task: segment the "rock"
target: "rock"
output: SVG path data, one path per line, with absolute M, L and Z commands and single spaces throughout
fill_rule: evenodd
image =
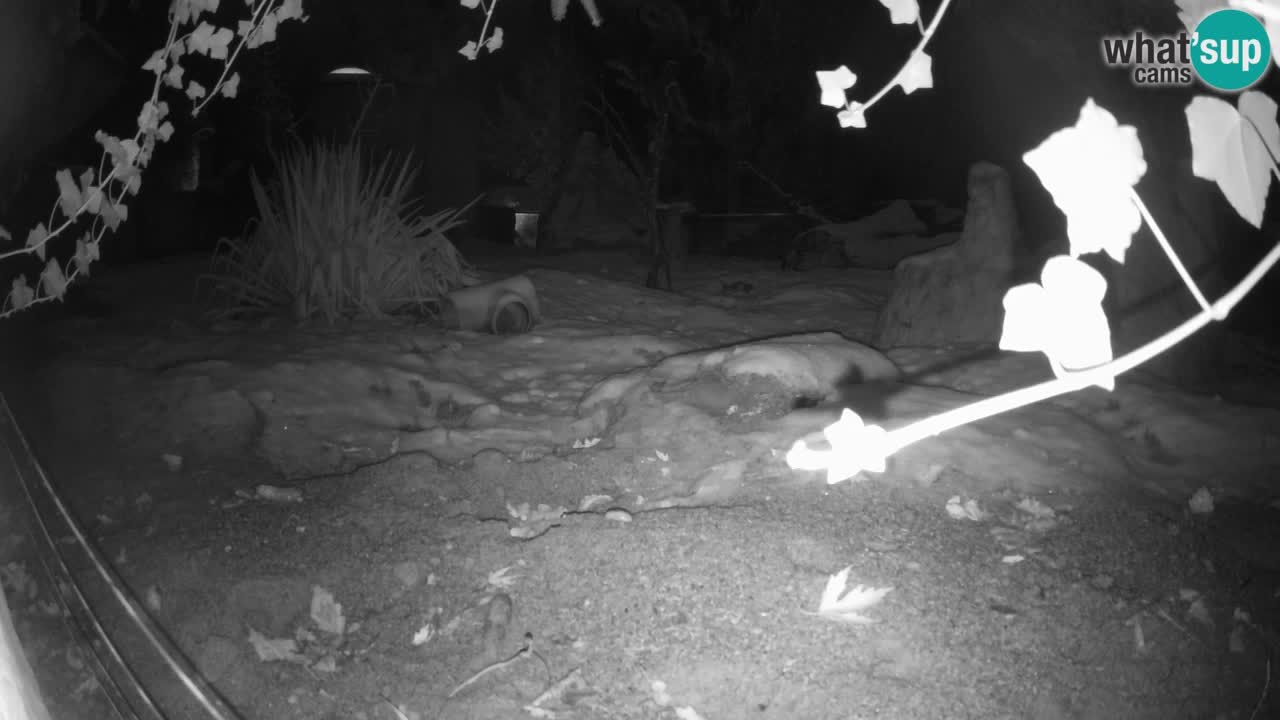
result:
M 702 457 L 708 443 L 718 442 L 725 426 L 740 418 L 744 425 L 789 413 L 800 403 L 808 406 L 840 400 L 851 385 L 893 382 L 901 377 L 898 367 L 879 350 L 834 333 L 827 332 L 781 336 L 713 350 L 701 350 L 670 356 L 653 366 L 609 377 L 592 388 L 579 404 L 578 415 L 586 420 L 580 430 L 585 434 L 611 434 L 618 447 L 664 447 L 675 456 Z M 706 468 L 690 470 L 686 477 L 698 477 Z M 687 454 L 678 450 L 688 446 Z
M 474 454 L 472 468 L 478 475 L 488 478 L 504 477 L 511 471 L 512 459 L 505 453 L 496 449 L 486 449 Z
M 1182 159 L 1149 169 L 1142 197 L 1184 265 L 1189 269 L 1198 287 L 1212 303 L 1229 288 L 1225 259 L 1228 243 L 1249 243 L 1251 228 L 1220 198 L 1218 188 L 1195 177 L 1189 159 Z M 1200 309 L 1146 226 L 1133 237 L 1122 266 L 1107 260 L 1110 305 L 1107 309 L 1113 330 L 1113 349 L 1118 356 L 1153 340 L 1197 313 Z M 1192 337 L 1146 363 L 1142 369 L 1177 383 L 1198 384 L 1222 374 L 1219 362 L 1225 343 L 1222 323 L 1212 323 Z
M 225 677 L 227 673 L 243 662 L 240 645 L 236 641 L 215 635 L 202 643 L 195 657 L 195 665 L 209 682 L 217 682 Z
M 590 246 L 639 244 L 641 235 L 647 230 L 642 188 L 638 179 L 594 133 L 585 132 L 579 139 L 563 185 L 563 189 L 549 218 L 548 239 L 549 246 L 564 248 L 579 246 Z
M 968 180 L 968 203 L 964 228 L 953 244 L 904 259 L 895 270 L 895 286 L 878 319 L 876 341 L 878 347 L 992 344 L 999 342 L 1003 320 L 1003 296 L 1012 283 L 1015 245 L 1019 232 L 1009 176 L 1001 167 L 980 161 L 970 168 Z
M 403 589 L 411 589 L 417 587 L 425 578 L 427 573 L 424 567 L 421 563 L 412 561 L 404 561 L 396 564 L 393 568 L 393 573 Z
M 219 599 L 223 609 L 220 620 L 225 626 L 219 634 L 231 634 L 241 638 L 249 627 L 270 637 L 292 636 L 295 623 L 300 619 L 307 617 L 312 597 L 311 583 L 305 579 L 283 576 L 265 576 L 240 581 L 230 588 Z
M 845 255 L 850 266 L 861 268 L 888 270 L 894 268 L 905 259 L 939 248 L 950 245 L 956 241 L 958 233 L 943 233 L 929 236 L 914 234 L 870 237 L 855 245 L 846 242 Z
M 820 225 L 812 229 L 806 265 L 891 269 L 903 258 L 950 243 L 954 238 L 950 236 L 930 237 L 925 235 L 929 228 L 917 215 L 906 200 L 900 199 L 870 215 L 851 222 Z
M 318 415 L 302 416 L 281 413 L 265 416 L 257 442 L 256 453 L 286 480 L 295 481 L 326 475 L 350 473 L 361 467 L 383 461 L 398 452 L 398 433 L 393 430 L 366 427 L 342 431 Z
M 259 422 L 257 413 L 247 398 L 235 389 L 220 389 L 206 376 L 201 375 L 176 381 L 173 389 L 180 397 L 166 418 L 170 441 L 196 457 L 235 456 L 241 454 L 251 445 Z
M 926 232 L 927 227 L 916 215 L 907 201 L 899 199 L 882 209 L 868 216 L 852 222 L 823 227 L 825 231 L 840 239 L 844 256 L 850 264 L 860 267 L 889 269 L 898 263 L 902 258 L 928 248 L 905 249 L 897 240 L 904 236 L 918 236 Z

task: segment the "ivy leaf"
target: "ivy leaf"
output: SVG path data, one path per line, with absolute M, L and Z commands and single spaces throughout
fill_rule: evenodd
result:
M 178 64 L 174 64 L 167 73 L 164 74 L 163 83 L 168 87 L 175 89 L 181 89 L 182 85 L 182 78 L 185 71 L 183 67 Z
M 202 54 L 214 59 L 225 60 L 228 56 L 228 45 L 234 37 L 234 32 L 228 28 L 216 28 L 208 22 L 202 22 L 187 39 L 188 52 Z
M 99 242 L 92 239 L 87 231 L 82 238 L 77 240 L 76 251 L 73 259 L 78 273 L 88 277 L 90 274 L 90 264 L 94 261 L 100 259 L 100 251 Z
M 124 152 L 124 157 L 129 158 L 129 162 L 125 164 L 114 165 L 115 175 L 116 180 L 123 183 L 130 193 L 136 195 L 141 183 L 141 167 L 144 159 L 141 150 L 132 138 L 122 141 L 121 146 Z
M 28 284 L 25 276 L 21 275 L 12 280 L 12 288 L 9 296 L 9 300 L 14 310 L 19 310 L 31 304 L 34 300 L 34 291 Z
M 932 63 L 932 57 L 922 51 L 915 51 L 898 76 L 897 81 L 905 93 L 909 94 L 919 89 L 933 88 Z
M 581 0 L 582 5 L 582 9 L 586 10 L 586 17 L 591 18 L 591 27 L 600 27 L 604 22 L 604 18 L 600 16 L 600 9 L 595 4 L 595 0 Z M 571 0 L 552 0 L 552 19 L 561 22 L 568 11 L 568 7 Z
M 101 214 L 101 208 L 104 199 L 102 189 L 95 186 L 88 189 L 85 195 L 85 210 L 93 214 Z
M 492 32 L 489 38 L 485 41 L 484 45 L 490 52 L 494 52 L 501 48 L 503 43 L 503 31 L 501 27 L 495 27 Z
M 79 189 L 76 185 L 69 170 L 64 169 L 56 172 L 55 177 L 59 190 L 59 206 L 66 218 L 75 218 L 84 202 Z
M 880 0 L 881 4 L 890 11 L 891 23 L 896 24 L 911 24 L 916 22 L 919 18 L 919 7 L 916 0 Z
M 99 130 L 95 135 L 95 139 L 104 149 L 111 159 L 115 178 L 125 186 L 131 193 L 136 194 L 140 184 L 140 171 L 137 162 L 141 160 L 140 149 L 136 142 L 130 138 L 122 141 Z
M 227 60 L 229 56 L 229 46 L 234 36 L 233 30 L 224 27 L 219 29 L 212 37 L 212 43 L 209 49 L 209 55 L 212 59 L 219 60 Z M 270 15 L 267 19 L 271 19 Z
M 268 13 L 263 19 L 257 33 L 257 37 L 258 45 L 274 42 L 277 37 L 277 32 L 278 20 L 274 14 Z
M 167 67 L 166 50 L 162 49 L 154 52 L 142 66 L 143 70 L 150 71 L 157 75 L 161 75 L 165 72 Z
M 595 0 L 581 0 L 581 4 L 588 15 L 593 26 L 597 28 L 603 24 L 603 20 L 596 4 Z
M 7 242 L 12 242 L 12 235 L 2 226 L 0 226 L 0 241 Z
M 213 13 L 217 11 L 220 0 L 175 0 L 172 12 L 179 24 L 187 24 L 197 19 L 205 12 Z
M 1089 98 L 1081 109 L 1076 125 L 1056 131 L 1037 147 L 1023 155 L 1023 161 L 1031 168 L 1067 218 L 1067 230 L 1072 256 L 1104 251 L 1121 264 L 1133 235 L 1141 227 L 1142 217 L 1133 202 L 1133 188 L 1147 170 L 1136 128 L 1119 124 L 1112 114 Z
M 60 299 L 65 295 L 68 281 L 61 267 L 54 258 L 50 258 L 41 274 L 41 285 L 46 295 Z
M 202 21 L 198 27 L 187 37 L 186 42 L 188 53 L 199 53 L 208 56 L 210 52 L 213 36 L 216 31 L 215 27 L 209 23 Z
M 235 98 L 238 93 L 238 87 L 240 80 L 239 72 L 235 72 L 220 88 L 219 91 L 222 96 L 229 98 Z
M 475 9 L 480 6 L 479 0 L 460 0 L 463 7 L 469 9 Z M 553 6 L 557 0 L 553 0 Z M 563 0 L 566 4 L 567 4 L 567 0 Z
M 132 163 L 133 158 L 130 153 L 129 149 L 117 138 L 99 130 L 95 135 L 95 140 L 102 146 L 104 150 L 110 157 L 114 166 L 128 165 Z
M 1270 186 L 1273 163 L 1280 155 L 1280 128 L 1277 124 L 1277 103 L 1262 92 L 1250 91 L 1239 96 L 1237 108 L 1216 97 L 1200 96 L 1194 98 L 1185 110 L 1192 148 L 1192 171 L 1198 177 L 1216 182 L 1225 197 L 1240 216 L 1256 228 L 1260 227 Z
M 855 84 L 857 77 L 847 66 L 841 66 L 833 71 L 816 71 L 816 76 L 822 92 L 820 101 L 822 105 L 835 108 L 843 108 L 847 105 L 846 90 Z
M 45 258 L 45 247 L 49 234 L 47 229 L 42 222 L 34 228 L 30 230 L 25 245 L 26 248 L 33 248 L 38 257 L 43 261 Z
M 125 164 L 131 166 L 135 164 L 140 153 L 140 148 L 137 142 L 132 138 L 126 138 L 120 141 L 120 146 L 124 153 Z
M 204 87 L 197 82 L 191 81 L 188 86 L 186 93 L 187 97 L 194 102 L 195 101 L 206 96 L 206 91 Z
M 137 122 L 139 129 L 145 133 L 154 132 L 159 124 L 164 120 L 168 113 L 168 108 L 167 103 L 163 102 L 155 103 L 148 101 L 143 106 L 139 114 Z
M 303 9 L 302 0 L 283 0 L 282 4 L 275 11 L 277 16 L 280 21 L 293 20 L 297 20 L 305 22 L 308 18 L 304 14 Z
M 476 60 L 478 49 L 477 44 L 473 41 L 469 41 L 457 52 L 472 61 Z
M 785 457 L 787 464 L 794 469 L 811 470 L 827 470 L 827 484 L 835 484 L 854 477 L 864 470 L 879 473 L 885 472 L 887 455 L 891 452 L 886 443 L 887 431 L 876 425 L 867 426 L 857 413 L 845 407 L 839 420 L 821 431 L 831 450 L 816 450 L 809 448 L 803 439 L 796 441 Z
M 128 213 L 128 209 L 125 205 L 112 203 L 109 198 L 104 197 L 97 212 L 109 229 L 115 231 L 122 222 L 127 219 Z
M 1041 282 L 1018 285 L 1008 290 L 1003 301 L 1005 316 L 999 348 L 1019 352 L 1044 352 L 1056 376 L 1062 378 L 1072 373 L 1113 360 L 1109 324 L 1101 304 L 1107 289 L 1105 277 L 1085 263 L 1066 254 L 1048 259 L 1042 271 Z M 1098 386 L 1109 391 L 1114 389 L 1114 376 L 1098 382 Z
M 145 134 L 143 143 L 141 147 L 138 159 L 138 166 L 141 168 L 147 167 L 153 155 L 156 143 L 157 134 Z
M 865 106 L 859 103 L 850 103 L 848 107 L 838 112 L 837 117 L 841 128 L 848 128 L 865 129 L 867 125 L 865 114 Z
M 140 190 L 141 180 L 141 174 L 135 172 L 125 179 L 123 179 L 123 183 L 126 190 L 130 195 L 136 196 Z

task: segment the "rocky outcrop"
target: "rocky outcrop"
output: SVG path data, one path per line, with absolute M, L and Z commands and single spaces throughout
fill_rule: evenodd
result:
M 895 286 L 878 319 L 876 344 L 881 347 L 971 344 L 994 344 L 998 342 L 1003 322 L 1003 295 L 1011 284 L 1014 261 L 1014 249 L 1019 232 L 1017 218 L 1008 173 L 994 164 L 979 162 L 971 168 L 968 181 L 969 198 L 964 228 L 954 244 L 906 258 L 895 268 Z

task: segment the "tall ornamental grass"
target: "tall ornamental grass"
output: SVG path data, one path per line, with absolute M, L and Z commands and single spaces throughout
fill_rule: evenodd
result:
M 215 257 L 214 286 L 227 304 L 220 312 L 223 317 L 289 309 L 299 322 L 319 317 L 331 324 L 342 318 L 379 317 L 408 310 L 434 312 L 442 295 L 465 284 L 471 269 L 445 234 L 462 224 L 462 216 L 474 203 L 424 216 L 411 191 L 417 172 L 409 157 L 396 165 L 389 153 L 374 167 L 357 143 L 334 144 L 312 143 L 274 157 L 277 179 L 265 185 L 254 173 L 251 182 L 259 216 L 253 230 L 244 237 L 221 239 Z

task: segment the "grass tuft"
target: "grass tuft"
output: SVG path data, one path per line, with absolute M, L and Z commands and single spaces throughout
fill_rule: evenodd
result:
M 331 324 L 343 318 L 378 317 L 405 311 L 435 313 L 442 295 L 465 284 L 472 270 L 447 237 L 475 201 L 460 209 L 447 209 L 425 216 L 420 214 L 420 202 L 410 194 L 417 172 L 408 157 L 394 165 L 389 152 L 375 167 L 357 144 L 312 143 L 274 157 L 276 180 L 265 184 L 254 173 L 251 182 L 259 216 L 252 232 L 241 238 L 223 238 L 217 247 L 211 281 L 225 305 L 218 313 L 221 318 L 290 309 L 297 322 L 320 318 Z

